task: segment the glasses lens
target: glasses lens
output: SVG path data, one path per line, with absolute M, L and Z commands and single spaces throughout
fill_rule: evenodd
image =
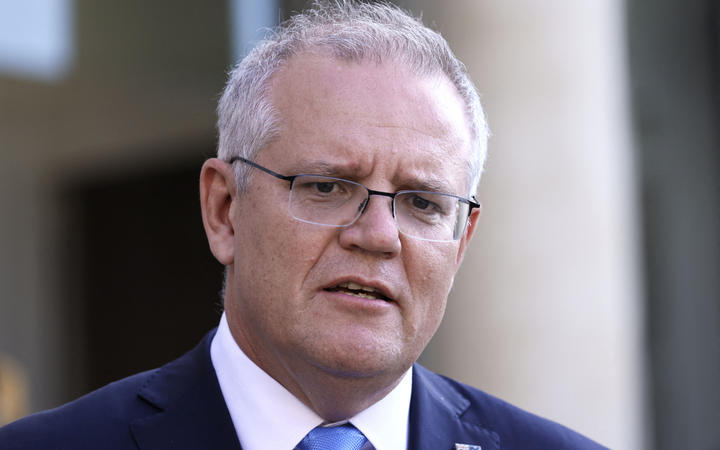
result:
M 338 178 L 310 175 L 299 175 L 294 180 L 291 188 L 289 208 L 292 215 L 297 219 L 304 222 L 322 225 L 341 226 L 350 224 L 360 215 L 363 203 L 367 197 L 367 190 L 360 184 Z
M 395 198 L 395 213 L 399 230 L 405 234 L 417 238 L 433 241 L 451 241 L 459 239 L 464 229 L 469 209 L 469 205 L 457 197 L 447 194 L 419 191 L 401 191 Z

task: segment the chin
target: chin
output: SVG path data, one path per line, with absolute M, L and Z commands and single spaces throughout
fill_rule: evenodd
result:
M 323 355 L 321 365 L 324 370 L 336 376 L 346 378 L 365 378 L 381 376 L 399 376 L 410 367 L 415 359 L 411 359 L 394 347 L 369 347 L 360 345 L 356 342 L 345 348 L 341 348 L 330 354 Z

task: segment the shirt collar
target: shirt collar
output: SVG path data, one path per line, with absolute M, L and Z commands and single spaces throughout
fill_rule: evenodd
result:
M 323 419 L 256 365 L 245 355 L 232 337 L 224 312 L 211 345 L 211 358 L 220 387 L 243 450 L 282 449 L 292 450 L 310 430 L 323 423 Z M 398 385 L 385 397 L 348 420 L 366 436 L 377 450 L 405 449 L 407 444 L 408 418 L 412 385 L 411 368 L 406 372 Z

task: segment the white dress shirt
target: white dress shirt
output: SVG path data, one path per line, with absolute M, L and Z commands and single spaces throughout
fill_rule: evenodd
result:
M 211 344 L 211 358 L 223 396 L 243 450 L 292 450 L 310 430 L 324 423 L 322 418 L 261 369 L 244 354 L 232 336 L 224 313 Z M 412 384 L 412 368 L 406 372 L 398 385 L 382 399 L 350 419 L 351 423 L 363 433 L 377 450 L 401 450 L 407 448 L 407 435 Z

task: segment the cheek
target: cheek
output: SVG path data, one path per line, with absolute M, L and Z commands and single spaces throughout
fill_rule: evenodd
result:
M 254 291 L 246 293 L 253 296 L 261 292 L 266 296 L 281 298 L 285 302 L 292 302 L 301 292 L 304 282 L 324 251 L 329 239 L 326 229 L 305 224 L 291 218 L 283 208 L 272 212 L 268 211 L 243 218 L 240 214 L 239 221 L 241 228 L 236 239 L 236 263 L 239 268 L 238 274 L 243 278 L 240 290 L 252 286 Z
M 457 244 L 435 243 L 427 243 L 423 242 L 407 252 L 406 263 L 406 268 L 412 289 L 421 289 L 428 294 L 432 293 L 436 296 L 439 291 L 446 297 L 451 286 L 457 267 L 456 261 L 458 252 Z
M 422 243 L 413 248 L 414 252 L 408 252 L 405 265 L 416 311 L 419 316 L 417 320 L 434 330 L 438 325 L 444 313 L 446 303 L 456 270 L 457 245 L 449 245 L 434 243 Z

